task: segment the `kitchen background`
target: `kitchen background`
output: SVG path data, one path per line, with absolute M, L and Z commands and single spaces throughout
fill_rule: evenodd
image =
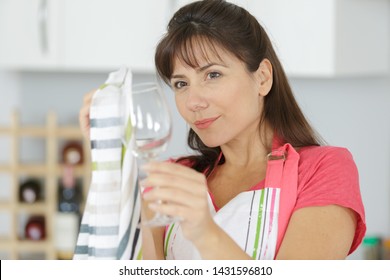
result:
M 82 104 L 83 95 L 105 82 L 108 72 L 116 70 L 122 63 L 132 67 L 135 82 L 156 80 L 153 64 L 153 49 L 174 10 L 188 1 L 165 0 L 161 1 L 91 0 L 0 0 L 0 255 L 0 259 L 13 258 L 69 258 L 75 234 L 68 230 L 76 225 L 78 212 L 59 208 L 61 183 L 67 169 L 62 155 L 69 142 L 84 147 L 78 130 L 78 111 Z M 348 259 L 381 258 L 377 251 L 382 246 L 384 259 L 390 236 L 390 45 L 390 0 L 294 0 L 263 0 L 257 1 L 243 0 L 235 2 L 247 8 L 264 24 L 277 48 L 297 98 L 305 114 L 329 144 L 347 147 L 353 155 L 359 170 L 362 196 L 366 208 L 367 236 L 365 242 Z M 186 127 L 176 111 L 172 93 L 166 86 L 164 90 L 174 117 L 174 129 L 171 143 L 162 157 L 173 157 L 191 152 L 186 147 Z M 43 200 L 33 203 L 21 202 L 18 197 L 19 187 L 31 178 L 38 178 L 43 190 Z M 88 151 L 84 148 L 85 162 L 76 164 L 75 175 L 85 195 L 88 187 Z M 47 220 L 37 237 L 28 230 L 30 218 L 39 216 Z M 40 230 L 39 221 L 32 222 L 35 230 Z

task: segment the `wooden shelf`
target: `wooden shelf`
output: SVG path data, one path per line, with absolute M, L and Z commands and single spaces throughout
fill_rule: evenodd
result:
M 61 129 L 57 129 L 55 133 L 57 134 L 57 137 L 68 140 L 77 139 L 77 140 L 81 138 L 82 136 L 82 134 L 79 128 L 77 127 L 62 127 Z
M 0 164 L 0 172 L 3 173 L 11 173 L 13 168 L 12 167 L 12 166 L 2 164 L 1 166 Z
M 19 213 L 39 214 L 44 214 L 47 210 L 47 206 L 45 202 L 43 201 L 38 201 L 40 202 L 30 203 L 32 204 L 20 202 L 18 204 L 18 208 L 16 211 Z
M 2 164 L 1 166 L 0 164 L 0 173 L 17 173 L 21 175 L 32 176 L 45 176 L 49 172 L 47 165 L 41 164 L 25 164 L 17 166 L 10 166 Z M 79 177 L 85 176 L 85 172 L 89 172 L 89 168 L 83 165 L 78 165 L 80 166 L 75 166 L 75 174 L 78 178 Z M 64 164 L 58 164 L 54 167 L 54 171 L 57 176 L 61 176 L 64 168 Z M 53 171 L 51 170 L 50 170 L 51 173 Z M 49 168 L 52 169 L 52 167 Z M 0 203 L 1 205 L 1 200 Z
M 17 130 L 7 127 L 0 127 L 0 135 L 8 135 L 13 133 L 18 135 L 20 137 L 36 137 L 41 138 L 48 137 L 49 133 L 51 133 L 47 128 L 35 126 L 25 126 L 27 127 L 22 127 Z M 77 127 L 69 126 L 64 126 L 60 128 L 55 128 L 52 132 L 56 137 L 64 139 L 75 139 L 80 140 L 82 136 L 81 130 Z
M 0 201 L 0 211 L 6 210 L 10 210 L 8 209 L 12 208 L 13 203 L 8 201 Z
M 12 245 L 13 241 L 11 238 L 0 238 L 0 247 L 4 249 L 3 250 L 9 251 L 12 250 L 13 244 Z
M 8 127 L 6 127 L 0 126 L 0 135 L 4 135 L 3 134 L 7 135 L 12 133 L 12 129 Z
M 46 259 L 55 259 L 61 254 L 63 257 L 64 252 L 57 252 L 55 244 L 55 219 L 58 207 L 58 183 L 63 175 L 64 167 L 59 158 L 60 145 L 65 141 L 80 141 L 83 146 L 83 153 L 84 163 L 74 167 L 74 175 L 78 178 L 82 180 L 83 194 L 84 200 L 87 196 L 90 180 L 90 164 L 89 144 L 84 141 L 81 131 L 77 125 L 71 126 L 58 126 L 55 113 L 49 112 L 47 116 L 46 124 L 39 126 L 24 126 L 20 124 L 18 112 L 14 112 L 12 116 L 10 126 L 0 126 L 0 136 L 9 138 L 11 142 L 11 147 L 8 152 L 10 153 L 10 158 L 9 162 L 0 164 L 0 173 L 5 173 L 11 176 L 11 196 L 9 200 L 5 201 L 0 201 L 0 210 L 3 212 L 9 212 L 11 219 L 11 229 L 9 238 L 0 238 L 0 251 L 6 253 L 11 259 L 28 258 L 29 254 L 35 254 L 34 258 L 44 255 Z M 45 219 L 45 225 L 46 237 L 43 241 L 20 240 L 18 235 L 21 230 L 21 216 L 42 215 Z M 26 163 L 20 162 L 20 156 L 19 145 L 23 137 L 33 137 L 45 140 L 45 153 L 43 162 L 31 163 Z M 42 177 L 44 193 L 42 200 L 31 204 L 19 201 L 19 185 L 21 177 Z M 83 209 L 83 203 L 80 208 Z
M 42 164 L 22 164 L 19 166 L 13 168 L 15 169 L 19 169 L 16 171 L 20 174 L 23 174 L 33 176 L 43 176 L 47 174 L 47 166 Z
M 36 127 L 30 126 L 32 127 L 25 127 L 21 128 L 16 132 L 22 137 L 47 137 L 48 131 L 47 133 L 47 129 L 40 127 Z
M 51 241 L 52 240 L 47 239 L 45 240 L 41 240 L 37 241 L 31 240 L 18 240 L 18 250 L 19 252 L 24 251 L 39 251 L 37 252 L 45 251 L 48 247 L 52 246 Z

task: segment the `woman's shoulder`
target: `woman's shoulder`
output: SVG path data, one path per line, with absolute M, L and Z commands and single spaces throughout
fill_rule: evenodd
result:
M 296 203 L 295 210 L 306 207 L 330 205 L 337 205 L 354 210 L 357 215 L 357 226 L 354 240 L 349 253 L 353 252 L 361 242 L 366 230 L 364 208 L 361 196 L 358 171 L 351 152 L 347 148 L 332 146 L 312 146 L 303 148 L 298 151 L 300 155 L 298 193 L 298 198 Z
M 353 157 L 351 152 L 347 148 L 343 147 L 333 146 L 308 146 L 302 148 L 298 150 L 300 156 L 301 162 L 316 162 L 331 161 L 329 162 L 340 161 L 344 162 L 347 161 L 353 161 Z
M 299 172 L 302 179 L 305 179 L 323 177 L 330 179 L 332 177 L 342 177 L 354 179 L 358 177 L 358 170 L 352 154 L 347 148 L 334 146 L 310 146 L 300 149 L 298 152 L 300 156 L 299 167 Z

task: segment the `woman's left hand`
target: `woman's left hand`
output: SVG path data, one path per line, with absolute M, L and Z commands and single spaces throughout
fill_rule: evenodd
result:
M 154 211 L 171 216 L 178 217 L 181 221 L 181 226 L 184 236 L 195 244 L 205 242 L 201 239 L 208 238 L 216 226 L 211 216 L 208 204 L 207 184 L 205 175 L 190 168 L 180 164 L 169 162 L 153 162 L 142 167 L 148 175 L 140 184 L 144 186 L 159 186 L 143 194 L 143 199 L 149 203 L 149 207 Z M 164 202 L 158 204 L 158 199 Z

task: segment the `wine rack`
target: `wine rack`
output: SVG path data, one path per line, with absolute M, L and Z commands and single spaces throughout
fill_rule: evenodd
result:
M 82 180 L 83 203 L 87 196 L 88 188 L 90 181 L 90 164 L 89 143 L 83 139 L 81 131 L 77 125 L 71 126 L 61 126 L 57 124 L 57 115 L 53 112 L 47 112 L 46 124 L 39 126 L 29 126 L 20 124 L 19 113 L 15 111 L 12 115 L 10 126 L 0 126 L 0 137 L 10 139 L 10 147 L 9 151 L 2 151 L 10 153 L 9 161 L 4 163 L 0 164 L 0 174 L 10 177 L 10 191 L 9 199 L 0 202 L 0 211 L 9 215 L 10 219 L 9 231 L 7 235 L 0 238 L 0 259 L 29 259 L 33 258 L 42 259 L 58 259 L 58 254 L 55 244 L 55 230 L 56 226 L 55 221 L 58 211 L 58 181 L 62 175 L 64 166 L 61 162 L 59 154 L 61 141 L 80 141 L 83 147 L 83 154 L 84 162 L 75 166 L 75 175 Z M 22 176 L 35 177 L 40 177 L 44 183 L 44 198 L 34 203 L 24 203 L 19 200 L 19 188 L 20 182 Z M 20 146 L 21 141 L 24 137 L 41 139 L 45 142 L 44 146 L 45 154 L 43 162 L 37 162 L 26 164 L 20 160 L 21 155 Z M 44 217 L 45 223 L 45 238 L 41 240 L 32 240 L 21 238 L 21 217 L 39 215 Z

